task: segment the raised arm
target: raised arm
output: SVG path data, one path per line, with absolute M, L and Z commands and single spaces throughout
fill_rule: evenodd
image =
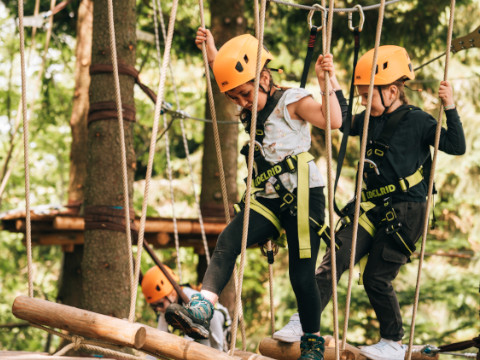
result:
M 209 30 L 201 27 L 199 27 L 196 34 L 195 41 L 196 46 L 201 50 L 202 48 L 202 43 L 206 43 L 206 50 L 208 62 L 211 68 L 212 67 L 217 53 L 218 52 L 215 43 L 213 36 Z

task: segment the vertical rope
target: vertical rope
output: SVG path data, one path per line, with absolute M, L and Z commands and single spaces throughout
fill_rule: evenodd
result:
M 415 327 L 415 323 L 419 299 L 421 275 L 425 251 L 425 247 L 428 230 L 429 214 L 432 201 L 432 196 L 434 184 L 434 178 L 438 152 L 439 143 L 442 126 L 443 102 L 441 101 L 436 129 L 434 144 L 434 152 L 432 160 L 428 190 L 427 203 L 425 214 L 420 256 L 417 275 L 415 297 L 413 308 L 408 351 L 406 359 L 411 360 L 412 349 Z M 446 47 L 446 54 L 444 74 L 444 81 L 448 80 L 448 72 L 453 29 L 455 6 L 455 0 L 451 0 L 450 9 L 450 14 Z
M 24 29 L 23 20 L 24 14 L 23 1 L 18 1 L 19 26 L 20 44 L 21 73 L 22 91 L 22 97 L 21 101 L 22 105 L 23 125 L 24 155 L 25 188 L 26 209 L 25 211 L 26 227 L 26 243 L 27 253 L 28 275 L 28 293 L 29 297 L 33 297 L 33 283 L 32 254 L 31 231 L 30 200 L 30 183 L 29 160 L 29 131 L 27 109 L 27 102 L 26 87 L 27 87 L 25 66 Z
M 253 159 L 255 144 L 254 145 L 255 138 L 257 117 L 258 97 L 261 70 L 261 58 L 263 47 L 263 36 L 265 16 L 266 0 L 262 0 L 261 3 L 258 30 L 259 28 L 256 67 L 256 75 L 254 85 L 254 95 L 252 107 L 253 108 L 250 129 L 250 138 L 248 160 L 248 171 L 246 187 L 245 202 L 243 225 L 241 254 L 238 278 L 239 282 L 238 287 L 238 292 L 236 300 L 236 306 L 232 331 L 232 341 L 231 352 L 235 348 L 236 334 L 236 324 L 238 321 L 238 316 L 241 300 L 241 293 L 246 256 L 245 257 L 247 241 L 249 221 L 251 188 L 253 169 Z
M 207 80 L 207 93 L 210 111 L 211 112 L 214 140 L 220 177 L 220 182 L 225 215 L 226 223 L 229 224 L 231 220 L 230 216 L 224 169 L 221 151 L 221 147 L 219 138 L 215 107 L 212 88 L 210 78 L 211 80 L 210 71 L 206 50 L 205 43 L 202 43 L 202 54 L 204 62 L 205 72 L 205 76 Z M 234 285 L 236 293 L 236 298 L 240 298 L 241 291 L 238 286 L 237 266 L 235 265 L 233 273 Z M 205 29 L 205 24 L 203 0 L 199 0 L 199 8 L 200 12 L 201 26 Z M 243 316 L 243 312 L 241 309 L 240 314 L 240 319 L 243 343 L 245 344 L 246 340 L 245 331 L 245 326 Z M 237 324 L 235 321 L 232 326 L 235 330 L 235 335 Z M 232 340 L 233 346 L 235 346 L 233 339 L 232 335 Z M 229 351 L 235 351 L 234 347 Z
M 189 170 L 190 180 L 194 197 L 197 214 L 200 227 L 202 241 L 205 253 L 206 259 L 208 265 L 210 262 L 210 254 L 209 250 L 206 236 L 204 223 L 202 214 L 199 197 L 196 189 L 195 184 L 194 174 L 191 161 L 183 118 L 179 119 L 183 142 L 187 163 Z M 180 109 L 180 105 L 179 98 L 175 81 L 172 66 L 170 61 L 169 63 L 169 68 L 170 78 L 172 82 L 175 96 L 177 109 Z M 166 32 L 161 10 L 160 2 L 159 0 L 160 21 L 162 30 L 162 34 L 165 42 L 166 36 Z M 178 267 L 181 261 L 177 260 Z M 179 252 L 177 248 L 177 255 Z
M 172 179 L 172 171 L 170 155 L 170 145 L 168 133 L 168 126 L 166 114 L 163 115 L 164 123 L 165 144 L 167 163 L 167 174 L 169 181 L 173 225 L 175 246 L 176 252 L 177 272 L 179 279 L 179 283 L 182 283 L 182 271 L 180 257 L 180 249 L 177 220 L 175 210 L 175 200 Z M 161 64 L 160 41 L 158 31 L 157 8 L 157 2 L 153 0 L 152 2 L 154 21 L 155 41 L 157 57 L 159 67 L 159 71 L 161 71 Z M 158 12 L 162 29 L 162 34 L 165 43 L 167 37 L 161 8 L 160 1 L 158 0 Z M 175 95 L 177 102 L 177 108 L 179 108 L 178 96 L 175 88 Z M 171 69 L 170 62 L 168 67 Z
M 347 342 L 347 333 L 350 307 L 351 293 L 354 266 L 355 264 L 355 259 L 357 238 L 359 217 L 360 211 L 361 193 L 363 178 L 363 173 L 366 150 L 367 139 L 371 108 L 374 85 L 375 70 L 378 57 L 378 48 L 380 44 L 385 5 L 385 0 L 381 0 L 377 24 L 374 52 L 372 63 L 370 82 L 368 91 L 367 104 L 365 114 L 364 124 L 361 143 L 362 144 L 360 158 L 358 168 L 358 173 L 356 186 L 355 203 L 351 252 L 348 283 L 345 316 L 343 335 L 342 350 L 344 350 Z
M 351 252 L 346 304 L 345 317 L 343 332 L 342 350 L 344 350 L 347 342 L 347 334 L 350 306 L 353 271 L 355 263 L 356 248 L 358 228 L 360 209 L 362 184 L 363 180 L 363 173 L 366 150 L 368 130 L 371 110 L 372 99 L 374 87 L 375 70 L 378 57 L 378 48 L 380 44 L 384 13 L 385 5 L 385 0 L 381 0 L 378 17 L 375 43 L 369 87 L 368 91 L 367 104 L 365 113 L 364 124 L 361 142 L 361 152 L 358 167 L 358 173 L 356 186 L 355 203 Z
M 154 119 L 152 129 L 152 133 L 150 141 L 149 154 L 145 183 L 144 194 L 144 200 L 142 206 L 142 213 L 140 221 L 137 249 L 137 254 L 135 270 L 135 279 L 139 278 L 141 255 L 143 245 L 147 208 L 149 193 L 150 183 L 152 172 L 156 141 L 159 123 L 162 107 L 162 103 L 164 96 L 164 91 L 167 71 L 166 70 L 170 60 L 170 54 L 178 4 L 178 0 L 173 0 L 171 12 L 169 21 L 167 38 L 165 45 L 162 67 L 160 73 L 160 80 L 157 95 L 157 100 L 155 106 Z M 135 286 L 135 297 L 137 292 Z
M 330 96 L 330 77 L 328 71 L 325 71 L 325 117 L 326 125 L 325 129 L 326 139 L 327 161 L 327 177 L 329 220 L 331 242 L 330 244 L 331 256 L 332 288 L 333 313 L 335 348 L 335 359 L 339 360 L 338 333 L 338 306 L 336 264 L 336 252 L 334 215 L 333 200 L 333 186 L 334 182 L 332 179 L 332 152 L 331 129 Z M 327 33 L 323 32 L 323 42 L 324 48 L 323 50 L 324 56 L 330 52 L 334 10 L 334 0 L 329 0 L 329 6 L 327 24 Z
M 123 189 L 125 220 L 126 241 L 129 254 L 132 254 L 132 246 L 130 224 L 129 196 L 128 185 L 128 176 L 127 171 L 125 141 L 122 105 L 118 67 L 116 47 L 115 30 L 113 7 L 113 0 L 107 0 L 108 10 L 108 16 L 110 40 L 111 60 L 112 61 L 116 103 L 118 119 L 119 129 L 122 171 Z M 133 261 L 132 256 L 128 256 L 129 274 L 131 294 L 129 321 L 133 322 L 134 318 L 135 302 L 133 292 L 135 288 L 135 296 L 136 294 L 136 281 L 134 280 Z

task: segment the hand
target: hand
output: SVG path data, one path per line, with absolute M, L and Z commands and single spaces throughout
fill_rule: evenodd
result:
M 441 81 L 440 84 L 438 93 L 440 98 L 441 99 L 444 106 L 454 105 L 453 93 L 451 85 L 446 81 Z
M 208 62 L 209 64 L 213 63 L 217 53 L 217 51 L 214 40 L 213 36 L 210 31 L 210 30 L 200 27 L 199 27 L 196 34 L 195 41 L 196 46 L 201 50 L 202 48 L 202 43 L 205 43 Z
M 330 77 L 334 76 L 335 72 L 333 60 L 333 55 L 331 54 L 328 54 L 324 55 L 319 55 L 315 65 L 315 70 L 319 81 L 323 81 L 325 80 L 325 76 L 324 71 L 328 71 Z

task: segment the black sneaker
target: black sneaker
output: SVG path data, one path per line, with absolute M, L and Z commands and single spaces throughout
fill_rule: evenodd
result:
M 324 345 L 325 341 L 323 337 L 308 333 L 307 333 L 301 337 L 301 341 L 300 345 L 301 351 L 301 355 L 298 360 L 324 360 Z
M 195 339 L 209 339 L 209 329 L 210 321 L 213 316 L 214 308 L 210 301 L 206 299 L 200 294 L 196 294 L 191 297 L 189 304 L 182 306 L 178 304 L 172 304 L 166 309 L 165 318 L 168 323 L 175 328 L 183 331 L 187 335 Z

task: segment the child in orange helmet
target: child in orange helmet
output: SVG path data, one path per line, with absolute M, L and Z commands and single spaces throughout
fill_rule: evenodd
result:
M 147 302 L 155 312 L 158 318 L 158 322 L 157 329 L 168 332 L 168 325 L 165 319 L 165 311 L 170 304 L 179 304 L 183 302 L 174 287 L 163 272 L 158 266 L 154 266 L 147 271 L 144 275 L 141 282 L 141 288 Z M 217 304 L 211 322 L 210 333 L 208 339 L 196 340 L 200 343 L 222 351 L 228 351 L 227 334 L 229 330 L 231 321 L 227 309 L 220 304 Z M 189 299 L 199 292 L 187 286 L 182 286 L 182 290 Z M 167 266 L 163 265 L 167 271 L 176 282 L 179 280 L 177 275 Z
M 247 246 L 264 243 L 270 238 L 276 238 L 285 229 L 288 244 L 290 279 L 296 298 L 304 334 L 301 344 L 301 359 L 323 359 L 324 339 L 319 335 L 320 295 L 315 282 L 315 268 L 320 242 L 319 231 L 323 224 L 325 199 L 323 193 L 324 181 L 309 151 L 311 146 L 310 125 L 326 128 L 325 107 L 314 99 L 308 91 L 302 88 L 280 88 L 274 82 L 267 64 L 274 57 L 266 49 L 262 49 L 260 80 L 257 105 L 256 144 L 254 153 L 255 171 L 252 184 L 256 187 L 252 191 Z M 167 321 L 195 337 L 207 337 L 213 306 L 230 278 L 237 258 L 241 251 L 244 210 L 242 201 L 237 214 L 220 235 L 209 266 L 204 277 L 202 291 L 185 306 L 171 305 L 166 312 Z M 199 28 L 195 41 L 199 49 L 205 41 L 208 61 L 212 68 L 219 89 L 231 100 L 242 108 L 240 118 L 248 132 L 250 131 L 254 97 L 254 85 L 258 46 L 258 39 L 247 34 L 232 38 L 217 51 L 212 35 L 208 29 Z M 344 99 L 335 75 L 332 54 L 318 56 L 315 66 L 321 97 L 330 99 L 331 129 L 338 129 L 342 121 L 342 110 L 337 97 Z M 330 75 L 329 93 L 325 89 L 325 71 Z M 241 153 L 248 154 L 248 148 L 244 148 Z
M 404 90 L 406 81 L 414 79 L 413 67 L 407 52 L 404 48 L 392 45 L 379 46 L 374 79 L 374 88 L 369 122 L 363 178 L 365 187 L 362 192 L 361 213 L 357 235 L 355 263 L 368 254 L 362 278 L 365 289 L 379 322 L 381 340 L 376 344 L 362 348 L 361 355 L 373 360 L 404 360 L 405 348 L 401 343 L 404 333 L 399 304 L 392 284 L 402 265 L 408 261 L 423 230 L 426 213 L 426 201 L 431 165 L 430 149 L 434 144 L 437 121 L 430 115 L 419 108 L 408 104 Z M 463 155 L 466 148 L 464 132 L 454 102 L 452 88 L 448 82 L 441 80 L 438 93 L 444 107 L 448 129 L 442 128 L 438 149 L 452 155 Z M 337 281 L 349 267 L 352 242 L 354 201 L 343 210 L 346 225 L 336 233 L 336 238 L 342 242 L 342 246 L 336 253 L 336 265 Z M 363 55 L 357 63 L 354 81 L 363 106 L 367 105 L 368 92 L 374 53 L 373 49 Z M 321 311 L 327 305 L 332 295 L 331 264 L 331 253 L 328 249 L 317 271 L 316 280 L 321 293 Z M 300 327 L 293 321 L 275 334 L 289 341 L 293 340 Z M 361 136 L 364 129 L 365 111 L 354 116 L 350 135 Z

